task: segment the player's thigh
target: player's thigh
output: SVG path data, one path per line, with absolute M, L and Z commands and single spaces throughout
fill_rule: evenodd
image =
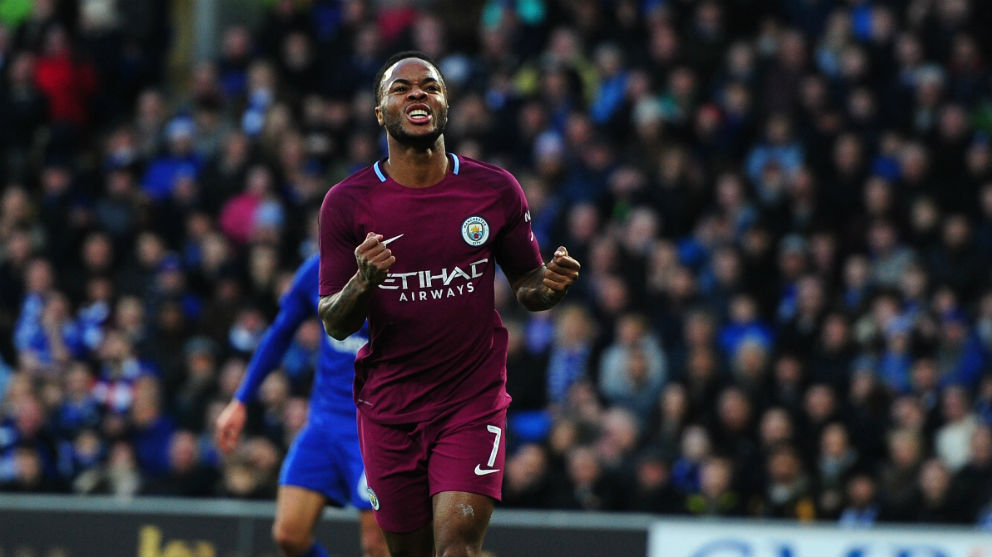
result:
M 424 443 L 416 426 L 393 426 L 376 423 L 360 416 L 358 420 L 358 428 L 367 481 L 369 498 L 378 523 L 384 532 L 395 534 L 411 533 L 422 529 L 431 523 L 431 504 Z
M 438 554 L 442 555 L 446 553 L 474 555 L 481 551 L 482 544 L 494 507 L 494 500 L 487 496 L 475 493 L 444 491 L 433 496 L 434 518 L 434 536 Z
M 321 514 L 327 500 L 321 493 L 297 486 L 287 485 L 282 485 L 278 488 L 275 523 L 273 529 L 278 535 L 296 538 L 308 538 Z

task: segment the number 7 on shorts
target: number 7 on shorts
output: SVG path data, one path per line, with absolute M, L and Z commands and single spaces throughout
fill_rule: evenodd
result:
M 487 463 L 488 468 L 492 468 L 495 462 L 499 447 L 502 431 L 500 427 L 493 425 L 487 425 L 487 430 L 495 435 L 493 447 Z

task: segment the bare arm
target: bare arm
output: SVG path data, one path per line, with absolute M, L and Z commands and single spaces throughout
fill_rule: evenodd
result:
M 385 280 L 389 269 L 395 262 L 395 258 L 387 247 L 381 243 L 382 235 L 370 232 L 363 243 L 358 246 L 355 251 L 358 269 L 342 290 L 332 295 L 321 297 L 318 304 L 318 313 L 327 334 L 338 340 L 343 340 L 360 329 L 368 314 L 369 302 L 374 288 Z
M 578 261 L 568 256 L 567 249 L 561 246 L 556 251 L 551 261 L 546 264 L 536 268 L 512 282 L 511 286 L 518 301 L 529 311 L 540 311 L 548 309 L 557 304 L 565 295 L 569 286 L 577 279 L 581 266 Z

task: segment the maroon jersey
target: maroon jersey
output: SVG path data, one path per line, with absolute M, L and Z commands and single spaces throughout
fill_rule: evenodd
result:
M 494 278 L 497 263 L 512 280 L 542 265 L 539 248 L 531 230 L 530 215 L 522 189 L 510 173 L 497 167 L 451 154 L 450 171 L 441 182 L 426 188 L 404 187 L 385 175 L 379 162 L 346 178 L 327 193 L 320 212 L 320 256 L 319 295 L 326 296 L 340 291 L 357 270 L 354 251 L 370 231 L 382 235 L 396 259 L 385 281 L 373 290 L 369 308 L 369 341 L 357 356 L 354 390 L 356 406 L 367 418 L 383 423 L 411 423 L 428 419 L 469 400 L 489 408 L 503 408 L 510 403 L 505 390 L 507 334 L 494 305 Z

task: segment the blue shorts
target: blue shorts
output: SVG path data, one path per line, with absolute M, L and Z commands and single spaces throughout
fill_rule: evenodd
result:
M 278 484 L 300 487 L 323 494 L 328 500 L 328 504 L 341 507 L 349 503 L 360 510 L 371 509 L 355 421 L 337 420 L 328 422 L 308 422 L 297 436 L 283 462 Z

